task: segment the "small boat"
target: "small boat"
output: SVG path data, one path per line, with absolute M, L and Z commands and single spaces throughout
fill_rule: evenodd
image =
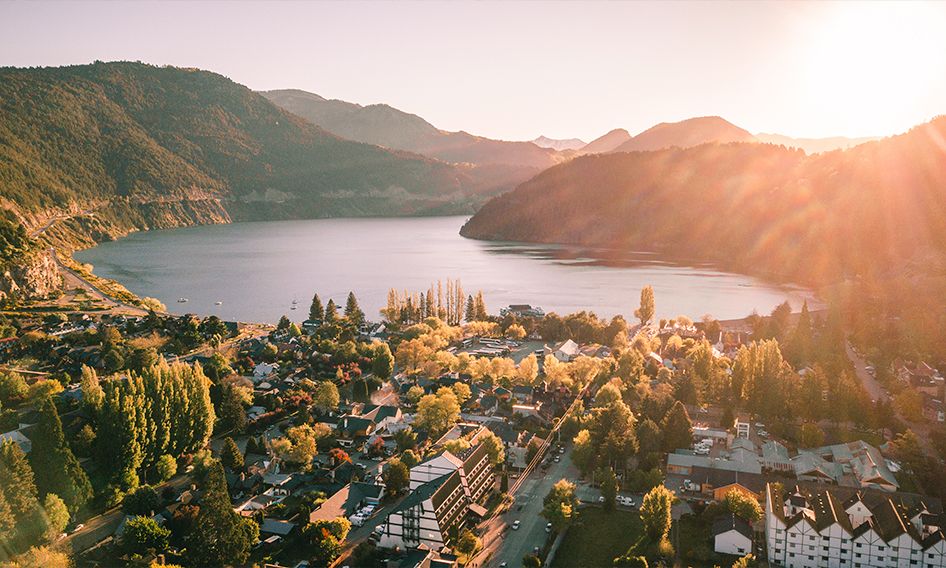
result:
M 188 302 L 188 299 L 184 298 L 179 298 L 178 301 L 178 303 L 184 303 Z
M 294 300 L 293 299 L 292 304 L 298 304 L 298 300 Z
M 296 310 L 297 308 L 297 306 L 291 306 L 290 310 L 291 309 L 292 310 Z
M 222 305 L 222 302 L 221 301 L 217 301 L 216 303 L 215 301 L 215 305 Z

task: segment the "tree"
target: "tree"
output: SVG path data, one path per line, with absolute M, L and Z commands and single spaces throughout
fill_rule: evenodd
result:
M 543 501 L 544 507 L 540 514 L 552 523 L 552 530 L 558 532 L 563 530 L 572 524 L 577 517 L 578 509 L 578 500 L 575 491 L 575 485 L 564 479 L 555 483 Z
M 464 438 L 457 438 L 459 439 L 450 440 L 444 443 L 442 446 L 443 449 L 450 452 L 452 454 L 456 455 L 470 448 L 471 446 L 470 442 Z
M 433 440 L 438 438 L 446 432 L 449 427 L 456 423 L 460 415 L 460 408 L 454 391 L 447 387 L 441 387 L 435 395 L 424 395 L 418 403 L 418 407 L 415 417 L 415 423 L 421 427 L 425 427 L 431 431 Z
M 309 320 L 314 321 L 321 322 L 324 317 L 324 310 L 320 299 L 317 293 L 316 293 L 313 298 L 312 302 L 310 306 L 309 315 Z
M 287 316 L 283 315 L 280 319 L 277 325 L 277 330 L 288 330 L 292 322 L 288 318 Z
M 616 476 L 614 472 L 611 468 L 607 468 L 601 477 L 601 493 L 604 498 L 603 509 L 609 512 L 614 510 L 616 498 L 618 491 L 618 485 Z
M 526 462 L 531 464 L 539 452 L 542 448 L 544 442 L 540 442 L 536 437 L 533 437 L 528 444 L 526 454 Z
M 224 383 L 223 388 L 219 411 L 220 423 L 221 429 L 225 432 L 233 431 L 238 433 L 243 431 L 246 425 L 246 410 L 243 405 L 243 397 L 238 387 L 230 383 Z
M 589 430 L 585 429 L 580 431 L 573 441 L 573 446 L 570 458 L 581 473 L 583 477 L 592 470 L 595 454 L 595 450 Z
M 763 510 L 756 499 L 734 489 L 727 492 L 723 504 L 726 510 L 738 516 L 751 523 L 761 520 L 763 515 Z
M 406 465 L 396 458 L 389 461 L 389 468 L 385 475 L 385 489 L 390 494 L 398 494 L 410 485 L 410 473 Z
M 393 372 L 393 366 L 394 360 L 388 344 L 379 342 L 374 348 L 374 356 L 372 360 L 372 373 L 382 381 L 388 380 Z
M 646 324 L 654 319 L 655 311 L 655 301 L 654 294 L 651 284 L 642 288 L 640 296 L 640 307 L 633 312 L 642 324 Z
M 156 553 L 168 548 L 171 533 L 169 529 L 162 527 L 152 518 L 145 516 L 137 516 L 127 522 L 120 538 L 120 547 L 128 554 Z
M 251 520 L 240 517 L 232 508 L 228 494 L 222 465 L 218 462 L 213 462 L 208 476 L 205 482 L 205 493 L 201 502 L 197 521 L 187 550 L 192 563 L 204 566 L 218 566 L 244 563 L 249 556 L 250 548 L 258 539 L 259 526 Z
M 509 485 L 509 477 L 507 472 L 503 471 L 501 478 L 500 489 L 500 493 L 504 494 L 508 493 Z
M 475 319 L 478 321 L 487 321 L 489 318 L 483 297 L 482 290 L 479 290 L 475 299 Z
M 313 396 L 312 402 L 324 411 L 333 410 L 337 409 L 340 399 L 339 392 L 333 381 L 321 381 L 318 385 Z
M 467 299 L 465 306 L 465 311 L 464 318 L 468 323 L 472 322 L 476 320 L 476 310 L 474 300 L 471 294 Z
M 640 511 L 648 535 L 653 543 L 658 543 L 664 540 L 671 527 L 671 509 L 673 498 L 673 493 L 661 485 L 654 488 L 644 497 Z
M 724 408 L 720 421 L 721 427 L 727 430 L 733 427 L 735 420 L 733 409 L 728 406 Z
M 244 456 L 233 439 L 229 437 L 225 439 L 220 452 L 220 460 L 223 466 L 231 470 L 236 470 L 242 468 L 244 464 Z
M 364 378 L 359 378 L 352 382 L 352 396 L 355 401 L 365 403 L 370 401 L 367 384 Z
M 125 495 L 122 501 L 122 510 L 128 515 L 133 515 L 152 516 L 160 510 L 161 500 L 158 494 L 154 488 L 148 485 L 144 485 Z
M 493 467 L 497 467 L 505 461 L 504 446 L 502 440 L 497 436 L 491 432 L 487 431 L 479 437 L 479 443 L 484 445 L 489 456 L 490 462 Z
M 71 513 L 75 513 L 88 502 L 92 495 L 91 484 L 65 440 L 57 410 L 51 398 L 47 397 L 40 404 L 41 413 L 32 442 L 32 450 L 28 456 L 40 498 L 52 492 L 61 497 L 66 503 Z
M 172 478 L 177 472 L 177 462 L 174 457 L 166 453 L 165 455 L 161 456 L 155 466 L 158 474 L 158 478 L 159 482 L 163 482 Z
M 66 505 L 56 494 L 50 493 L 46 495 L 43 509 L 49 524 L 48 533 L 52 536 L 58 536 L 65 528 L 69 521 L 70 515 Z
M 408 449 L 401 453 L 399 460 L 409 469 L 418 464 L 422 459 L 412 450 Z
M 462 555 L 468 556 L 477 550 L 480 544 L 479 540 L 473 532 L 468 529 L 464 529 L 460 536 L 455 548 Z
M 42 511 L 39 503 L 33 474 L 26 457 L 19 445 L 12 441 L 0 442 L 0 489 L 15 524 L 13 531 L 5 531 L 6 539 L 16 548 L 25 544 L 30 544 L 46 530 Z M 9 524 L 12 519 L 7 519 L 4 524 Z
M 351 324 L 357 326 L 365 322 L 365 314 L 359 307 L 353 292 L 350 292 L 348 296 L 344 313 L 345 316 Z
M 466 384 L 462 382 L 458 382 L 451 386 L 456 396 L 458 404 L 462 407 L 471 396 L 471 391 L 470 387 Z
M 692 426 L 687 412 L 681 401 L 676 401 L 669 411 L 662 424 L 661 428 L 664 434 L 664 451 L 671 452 L 680 448 L 688 448 L 692 445 L 693 437 Z
M 537 555 L 533 554 L 527 554 L 522 557 L 522 564 L 523 568 L 540 568 L 542 564 L 541 559 Z
M 802 424 L 799 441 L 801 446 L 809 448 L 813 448 L 821 446 L 824 440 L 824 433 L 815 423 L 809 422 Z
M 327 323 L 335 323 L 338 319 L 337 306 L 331 298 L 325 308 L 324 317 L 324 321 Z
M 416 445 L 417 436 L 410 427 L 399 430 L 394 433 L 393 437 L 396 444 L 398 453 L 413 449 Z

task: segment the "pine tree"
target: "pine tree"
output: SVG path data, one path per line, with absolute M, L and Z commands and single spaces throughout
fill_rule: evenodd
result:
M 235 386 L 227 383 L 224 387 L 220 403 L 220 418 L 221 426 L 224 431 L 231 431 L 242 432 L 246 423 L 246 412 L 243 406 L 242 400 Z
M 316 293 L 313 298 L 310 308 L 309 315 L 309 320 L 321 322 L 324 316 L 324 310 L 320 300 L 318 294 Z
M 86 504 L 92 495 L 91 484 L 65 440 L 57 410 L 51 398 L 47 397 L 40 405 L 41 414 L 32 441 L 32 449 L 28 457 L 37 487 L 38 495 L 41 498 L 51 493 L 58 495 L 67 505 L 69 510 L 73 514 Z
M 353 292 L 350 292 L 348 296 L 344 313 L 350 324 L 357 325 L 364 323 L 365 319 L 364 312 L 359 307 L 357 301 Z
M 468 297 L 466 302 L 465 317 L 464 319 L 469 323 L 475 321 L 476 317 L 476 312 L 474 300 L 472 295 Z
M 225 441 L 220 453 L 220 460 L 223 466 L 232 470 L 236 470 L 242 468 L 244 464 L 244 456 L 240 451 L 237 445 L 232 438 L 228 437 Z M 249 450 L 249 444 L 247 449 Z
M 191 563 L 200 566 L 219 566 L 245 563 L 252 545 L 258 539 L 259 526 L 251 520 L 242 518 L 233 510 L 228 493 L 222 465 L 214 460 L 205 483 L 205 492 L 188 548 L 188 553 Z
M 325 323 L 334 323 L 338 319 L 337 306 L 331 298 L 325 308 L 324 319 Z

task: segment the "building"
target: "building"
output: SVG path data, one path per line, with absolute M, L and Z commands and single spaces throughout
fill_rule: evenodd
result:
M 739 516 L 731 513 L 714 518 L 712 529 L 715 552 L 740 556 L 744 556 L 752 552 L 753 532 L 750 524 Z
M 781 493 L 774 484 L 769 484 L 766 489 L 765 528 L 769 564 L 790 568 L 886 568 L 901 567 L 940 568 L 946 566 L 946 540 L 942 531 L 943 521 L 941 502 L 913 495 L 878 492 L 853 491 L 841 488 L 809 493 L 795 486 Z

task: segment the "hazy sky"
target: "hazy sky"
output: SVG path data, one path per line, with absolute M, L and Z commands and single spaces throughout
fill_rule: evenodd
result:
M 170 2 L 35 2 L 0 0 L 0 66 L 55 66 L 121 59 L 214 70 L 254 90 L 297 88 L 360 104 L 384 103 L 421 116 L 439 128 L 510 140 L 580 137 L 587 142 L 617 127 L 636 134 L 657 123 L 716 114 L 754 133 L 773 132 L 798 137 L 891 135 L 946 112 L 946 2 L 546 2 L 382 1 L 368 2 Z

